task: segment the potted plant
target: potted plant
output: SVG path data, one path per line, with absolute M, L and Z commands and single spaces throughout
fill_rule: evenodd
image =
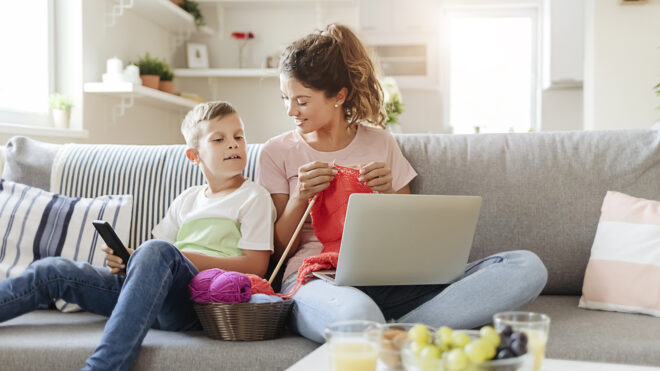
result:
M 143 86 L 155 89 L 159 89 L 160 76 L 163 70 L 164 70 L 165 62 L 158 58 L 151 57 L 148 51 L 144 56 L 138 58 L 137 62 L 130 64 L 134 64 L 138 66 Z
M 59 93 L 55 93 L 50 96 L 49 105 L 52 111 L 53 122 L 55 127 L 65 129 L 69 127 L 71 109 L 73 106 L 71 99 L 67 96 Z
M 159 88 L 161 91 L 172 94 L 174 93 L 174 86 L 173 82 L 174 74 L 169 65 L 165 65 L 160 75 Z
M 198 28 L 205 25 L 206 23 L 199 7 L 199 3 L 195 1 L 189 0 L 184 0 L 179 6 L 184 10 L 193 16 L 195 23 Z
M 381 82 L 384 94 L 384 101 L 387 117 L 385 125 L 391 132 L 401 132 L 400 124 L 398 118 L 398 117 L 403 111 L 403 105 L 401 98 L 401 94 L 395 79 L 391 77 L 385 77 Z

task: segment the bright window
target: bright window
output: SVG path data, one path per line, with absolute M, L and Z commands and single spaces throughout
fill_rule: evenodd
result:
M 51 28 L 51 10 L 52 2 L 43 0 L 23 0 L 19 1 L 0 1 L 0 48 L 3 52 L 0 61 L 0 122 L 24 124 L 48 124 L 48 98 L 51 91 L 52 72 L 52 56 L 50 39 L 52 35 Z
M 532 9 L 500 9 L 486 10 L 480 9 L 449 12 L 448 27 L 449 44 L 448 53 L 449 64 L 448 83 L 449 123 L 454 133 L 495 132 L 524 132 L 537 128 L 537 99 L 538 95 L 537 68 L 537 33 L 536 12 Z

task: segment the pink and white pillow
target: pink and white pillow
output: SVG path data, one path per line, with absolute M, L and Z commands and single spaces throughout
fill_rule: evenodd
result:
M 622 193 L 609 191 L 605 196 L 601 211 L 601 215 L 590 257 L 586 270 L 579 307 L 583 308 L 645 314 L 660 317 L 660 202 L 646 199 L 632 197 Z

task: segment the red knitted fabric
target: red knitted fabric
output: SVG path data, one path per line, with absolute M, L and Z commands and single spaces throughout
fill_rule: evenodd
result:
M 323 246 L 322 252 L 339 252 L 340 248 L 349 196 L 354 193 L 372 193 L 372 189 L 365 184 L 357 180 L 360 175 L 359 170 L 347 167 L 335 165 L 334 169 L 338 172 L 331 181 L 330 186 L 318 194 L 316 201 L 311 210 L 312 224 L 315 234 Z
M 303 284 L 307 283 L 311 279 L 307 275 L 316 271 L 333 269 L 337 267 L 338 256 L 340 248 L 349 196 L 353 193 L 372 193 L 371 188 L 356 179 L 360 176 L 359 170 L 335 165 L 334 169 L 338 172 L 334 177 L 329 187 L 317 194 L 315 203 L 311 210 L 312 224 L 316 236 L 323 245 L 323 248 L 320 255 L 305 258 L 302 265 L 299 269 L 297 277 L 297 283 L 286 293 L 278 296 L 292 297 Z

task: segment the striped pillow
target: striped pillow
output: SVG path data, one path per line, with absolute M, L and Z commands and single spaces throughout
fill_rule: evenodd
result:
M 660 202 L 632 197 L 621 193 L 609 191 L 606 195 L 602 206 L 600 219 L 584 278 L 583 293 L 578 306 L 584 308 L 646 314 L 660 317 L 660 298 L 657 294 L 660 290 Z
M 0 179 L 0 235 L 2 239 L 0 246 L 0 280 L 18 275 L 24 271 L 30 263 L 41 258 L 53 256 L 62 256 L 78 261 L 85 261 L 97 266 L 105 266 L 105 253 L 98 248 L 98 244 L 101 240 L 90 222 L 96 219 L 108 221 L 114 228 L 121 240 L 126 243 L 129 237 L 132 208 L 132 195 L 106 196 L 94 198 L 73 198 L 51 193 L 40 189 Z

